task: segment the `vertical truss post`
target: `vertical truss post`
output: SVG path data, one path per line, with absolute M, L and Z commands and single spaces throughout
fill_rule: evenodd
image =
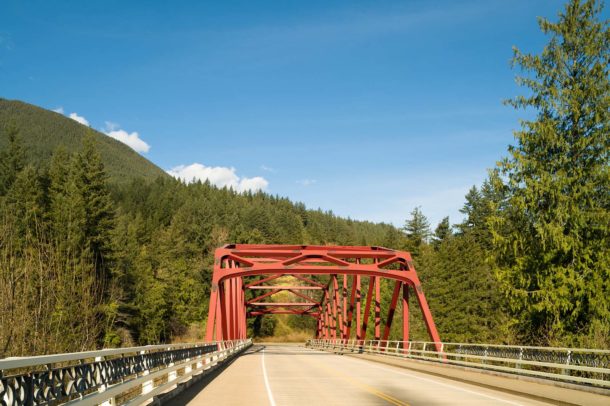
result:
M 361 275 L 355 275 L 356 291 L 356 327 L 357 325 L 356 332 L 356 337 L 359 341 L 362 337 L 360 328 L 361 324 L 361 296 L 362 298 L 361 291 Z
M 246 337 L 245 328 L 245 307 L 244 298 L 243 281 L 240 276 L 237 280 L 238 304 L 237 311 L 238 309 L 238 339 L 242 339 Z
M 332 319 L 331 323 L 332 323 L 331 337 L 336 340 L 338 313 L 338 288 L 337 275 L 333 273 L 332 278 L 332 289 L 333 293 L 332 298 Z
M 425 297 L 423 293 L 423 290 L 420 284 L 417 284 L 414 288 L 418 302 L 420 306 L 426 327 L 430 337 L 435 344 L 436 351 L 441 353 L 442 349 L 442 345 L 434 322 Z
M 338 334 L 340 339 L 343 340 L 343 332 L 344 334 L 343 327 L 343 289 L 339 287 L 339 282 L 338 278 L 335 278 L 335 300 L 337 303 L 337 320 L 338 318 L 337 326 L 339 330 Z
M 383 341 L 388 340 L 390 333 L 392 323 L 399 296 L 401 292 L 401 282 L 396 280 L 395 284 L 387 317 L 386 323 L 383 334 L 382 339 Z
M 380 314 L 381 314 L 380 297 L 380 277 L 374 277 L 375 289 L 375 340 L 380 340 L 381 319 Z
M 362 321 L 362 325 L 361 329 L 360 340 L 366 340 L 368 321 L 370 317 L 370 311 L 373 294 L 375 283 L 374 284 L 375 278 L 370 276 L 369 280 L 369 284 L 366 297 L 365 309 Z
M 233 286 L 234 278 L 229 278 L 226 283 L 227 299 L 227 313 L 228 333 L 229 339 L 232 340 L 234 339 L 234 295 Z
M 342 298 L 343 299 L 341 309 L 342 307 L 342 321 L 341 325 L 342 337 L 343 340 L 347 340 L 350 338 L 346 335 L 347 327 L 346 329 L 347 319 L 347 275 L 343 275 Z
M 346 331 L 345 336 L 346 340 L 350 340 L 352 322 L 353 318 L 354 309 L 354 305 L 356 298 L 356 292 L 357 286 L 354 279 L 358 276 L 354 276 L 354 278 L 352 278 L 352 282 L 349 308 L 346 321 Z M 357 337 L 359 336 L 358 329 L 359 329 L 359 325 L 357 322 L 356 327 L 357 333 Z
M 208 316 L 206 328 L 206 341 L 210 342 L 214 340 L 214 328 L 219 316 L 217 312 L 218 304 L 218 281 L 213 277 L 210 296 L 210 300 L 208 312 Z M 217 338 L 220 332 L 217 328 L 216 333 Z
M 409 341 L 409 301 L 408 303 L 409 297 L 409 285 L 405 283 L 403 285 L 402 309 L 403 327 L 402 332 L 403 337 L 403 341 L 405 342 Z
M 236 339 L 237 337 L 238 320 L 237 311 L 238 300 L 237 295 L 237 278 L 233 278 L 231 279 L 232 283 L 232 313 L 233 335 L 233 339 Z
M 327 300 L 326 304 L 325 317 L 325 338 L 327 339 L 331 338 L 331 331 L 330 310 L 330 300 Z
M 226 338 L 223 334 L 222 316 L 221 305 L 221 297 L 219 292 L 215 305 L 216 311 L 215 310 L 216 315 L 215 320 L 216 318 L 216 336 L 215 334 L 217 342 L 218 341 L 222 341 Z M 218 290 L 220 293 L 220 288 L 219 286 Z M 211 339 L 207 341 L 211 341 L 214 339 Z
M 220 286 L 220 295 L 221 325 L 222 334 L 223 340 L 228 340 L 229 338 L 227 319 L 228 319 L 227 314 L 227 290 L 226 292 L 227 281 L 225 280 Z

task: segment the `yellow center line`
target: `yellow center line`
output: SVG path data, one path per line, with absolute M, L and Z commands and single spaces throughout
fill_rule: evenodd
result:
M 384 400 L 391 404 L 398 406 L 410 406 L 409 404 L 383 392 L 352 377 L 336 369 L 326 366 L 321 363 L 315 362 L 310 359 L 306 356 L 297 356 L 302 359 L 308 363 L 324 370 L 346 381 L 351 384 L 360 388 Z

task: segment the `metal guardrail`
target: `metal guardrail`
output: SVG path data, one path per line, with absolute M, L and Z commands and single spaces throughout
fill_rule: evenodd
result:
M 380 354 L 477 368 L 521 375 L 525 375 L 566 382 L 610 388 L 610 350 L 499 345 L 454 343 L 440 343 L 440 351 L 435 350 L 439 343 L 408 341 L 358 340 L 335 340 L 315 339 L 307 341 L 306 345 L 312 348 L 335 351 Z
M 84 405 L 139 404 L 188 380 L 194 375 L 215 367 L 218 363 L 228 359 L 246 349 L 252 344 L 251 340 L 236 340 L 208 343 L 146 346 L 41 356 L 8 358 L 0 360 L 0 406 L 33 405 L 50 405 L 78 403 Z

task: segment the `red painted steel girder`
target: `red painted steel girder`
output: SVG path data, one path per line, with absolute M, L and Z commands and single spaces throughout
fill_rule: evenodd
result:
M 383 332 L 384 340 L 388 337 L 400 295 L 403 321 L 403 340 L 407 341 L 409 332 L 409 293 L 412 289 L 421 310 L 431 341 L 441 343 L 418 277 L 409 253 L 380 247 L 355 246 L 257 245 L 235 244 L 216 249 L 206 336 L 208 341 L 246 338 L 247 330 L 246 318 L 269 314 L 299 314 L 317 317 L 317 337 L 349 339 L 353 330 L 358 340 L 365 340 L 367 332 L 369 317 L 373 314 L 375 339 L 381 339 L 380 288 L 381 279 L 394 281 L 394 288 Z M 260 302 L 262 298 L 271 297 L 280 292 L 287 292 L 295 296 L 296 301 L 267 302 Z M 289 276 L 307 285 L 265 285 L 284 276 Z M 368 277 L 368 290 L 365 296 L 364 316 L 361 312 L 361 277 Z M 267 290 L 269 292 L 247 301 L 246 291 Z M 323 292 L 318 298 L 306 295 L 299 291 Z M 310 278 L 313 275 L 330 277 L 327 283 Z M 352 327 L 355 312 L 356 326 Z M 294 309 L 307 306 L 311 309 Z M 254 281 L 251 277 L 260 277 Z
M 256 289 L 261 290 L 269 289 L 274 290 L 272 289 L 285 290 L 321 290 L 324 288 L 317 286 L 286 286 L 278 285 L 262 286 L 258 286 L 254 285 L 256 286 L 251 286 L 247 288 L 254 290 Z
M 278 302 L 257 302 L 253 303 L 249 303 L 246 305 L 251 306 L 272 306 L 279 307 L 300 306 L 316 306 L 320 304 L 316 302 L 311 303 L 303 302 L 290 302 L 286 303 Z

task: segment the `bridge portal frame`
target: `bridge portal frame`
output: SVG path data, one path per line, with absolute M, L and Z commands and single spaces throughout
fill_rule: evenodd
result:
M 409 296 L 412 291 L 417 299 L 431 342 L 438 343 L 436 350 L 440 351 L 440 338 L 412 260 L 410 253 L 381 247 L 367 246 L 265 245 L 255 244 L 230 244 L 216 250 L 214 264 L 206 333 L 206 341 L 244 339 L 247 334 L 247 318 L 267 314 L 295 314 L 313 317 L 317 320 L 316 338 L 350 340 L 355 320 L 355 339 L 365 341 L 370 317 L 373 311 L 375 340 L 388 340 L 398 300 L 402 301 L 403 320 L 402 333 L 404 342 L 409 340 Z M 381 279 L 391 280 L 394 285 L 382 335 L 381 328 Z M 297 301 L 291 302 L 267 302 L 261 301 L 283 291 L 291 292 Z M 283 276 L 291 276 L 307 285 L 264 285 Z M 322 290 L 322 294 L 318 301 L 312 302 L 312 298 L 300 291 Z M 362 315 L 362 278 L 368 278 L 369 282 Z M 246 300 L 246 290 L 265 290 L 268 292 Z M 329 282 L 325 284 L 307 277 L 313 275 L 329 275 Z M 259 276 L 257 280 L 246 282 L 243 278 Z

